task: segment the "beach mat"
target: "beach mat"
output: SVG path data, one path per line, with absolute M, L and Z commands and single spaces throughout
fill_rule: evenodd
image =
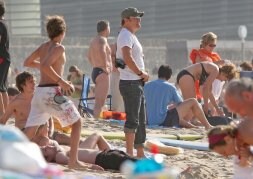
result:
M 233 122 L 232 118 L 228 117 L 216 116 L 210 116 L 212 117 L 207 117 L 208 122 L 213 126 L 222 125 L 228 125 L 232 120 Z
M 163 138 L 167 139 L 184 140 L 191 140 L 189 141 L 201 139 L 205 136 L 201 135 L 189 134 L 178 134 L 180 135 L 174 134 L 147 134 L 147 138 Z M 125 140 L 125 135 L 123 131 L 121 132 L 103 132 L 99 131 L 98 133 L 102 135 L 105 138 L 109 140 L 117 139 L 121 140 Z M 84 137 L 86 137 L 92 134 L 97 131 L 91 131 L 84 129 L 81 132 L 81 136 Z
M 204 151 L 208 151 L 209 149 L 208 143 L 206 142 L 187 141 L 177 140 L 170 139 L 158 138 L 153 138 L 155 139 L 166 145 L 170 146 L 179 147 L 186 149 L 191 149 Z
M 145 148 L 149 150 L 150 152 L 155 151 L 158 153 L 168 155 L 176 155 L 184 152 L 182 148 L 178 147 L 170 146 L 164 144 L 157 140 L 147 140 L 145 143 Z

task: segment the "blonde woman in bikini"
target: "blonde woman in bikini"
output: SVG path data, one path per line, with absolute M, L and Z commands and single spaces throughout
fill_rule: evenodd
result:
M 195 83 L 196 80 L 199 80 L 201 85 L 203 86 L 203 92 L 204 104 L 203 109 L 206 115 L 207 113 L 208 115 L 208 100 L 211 100 L 210 101 L 215 108 L 217 113 L 220 115 L 224 115 L 221 109 L 219 108 L 211 91 L 213 82 L 216 78 L 222 81 L 226 81 L 231 79 L 235 77 L 236 73 L 236 69 L 234 65 L 232 64 L 227 64 L 223 66 L 220 69 L 216 64 L 209 62 L 204 62 L 200 63 L 194 64 L 188 67 L 187 67 L 178 73 L 177 78 L 177 84 L 178 84 L 180 88 L 182 93 L 183 99 L 196 98 Z

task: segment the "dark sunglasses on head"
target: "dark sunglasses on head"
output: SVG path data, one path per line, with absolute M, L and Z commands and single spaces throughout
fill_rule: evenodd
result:
M 216 44 L 209 44 L 208 46 L 212 47 L 216 47 Z

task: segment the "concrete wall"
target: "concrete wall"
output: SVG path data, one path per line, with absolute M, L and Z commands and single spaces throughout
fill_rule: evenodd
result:
M 162 64 L 168 64 L 172 66 L 173 72 L 175 74 L 181 69 L 190 64 L 189 58 L 189 54 L 192 48 L 199 48 L 199 40 L 183 41 L 168 41 L 164 39 L 139 39 L 143 45 L 145 60 L 145 64 L 150 74 L 156 71 L 158 67 Z M 67 62 L 65 68 L 65 76 L 67 75 L 66 71 L 67 72 L 70 65 L 76 65 L 86 73 L 90 75 L 91 71 L 91 67 L 87 59 L 86 55 L 90 39 L 88 38 L 66 38 L 63 43 L 66 48 L 66 52 Z M 12 67 L 17 67 L 21 70 L 25 69 L 22 66 L 24 59 L 43 42 L 48 39 L 41 37 L 12 37 L 10 40 L 10 50 L 12 61 Z M 242 62 L 241 55 L 241 45 L 240 41 L 218 41 L 218 45 L 216 49 L 223 59 L 229 59 L 236 63 Z M 245 43 L 245 60 L 251 60 L 253 56 L 253 42 L 251 41 Z M 109 40 L 111 43 L 115 41 L 113 38 Z
M 40 4 L 40 0 L 9 0 L 7 1 L 6 2 L 6 10 L 7 10 L 6 14 L 5 14 L 9 29 L 9 33 L 12 35 L 26 36 L 31 35 L 36 36 L 34 35 L 40 36 L 42 27 L 41 26 L 41 17 Z

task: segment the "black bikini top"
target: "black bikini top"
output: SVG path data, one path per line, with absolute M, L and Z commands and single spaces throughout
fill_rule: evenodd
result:
M 200 63 L 202 67 L 202 70 L 199 81 L 199 85 L 203 85 L 206 80 L 207 79 L 209 75 L 206 71 L 202 63 Z

